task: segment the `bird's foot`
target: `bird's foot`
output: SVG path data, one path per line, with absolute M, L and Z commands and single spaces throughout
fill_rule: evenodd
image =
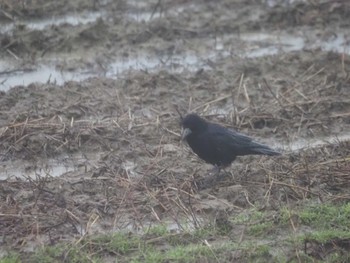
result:
M 209 171 L 209 175 L 213 176 L 217 176 L 220 172 L 222 168 L 220 166 L 216 166 L 216 165 L 211 169 Z
M 226 171 L 225 168 L 227 167 L 218 166 L 214 166 L 214 168 L 209 171 L 209 176 L 216 179 L 214 180 L 218 181 L 217 182 L 225 180 L 229 177 L 232 177 L 232 175 L 231 173 Z

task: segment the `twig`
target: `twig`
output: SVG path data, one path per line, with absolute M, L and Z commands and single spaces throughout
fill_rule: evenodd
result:
M 205 103 L 194 108 L 193 111 L 197 111 L 199 109 L 207 106 L 214 103 L 227 99 L 231 97 L 231 95 L 227 95 L 220 97 L 211 101 L 209 101 Z

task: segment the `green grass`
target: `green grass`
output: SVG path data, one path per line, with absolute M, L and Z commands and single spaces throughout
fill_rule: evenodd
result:
M 315 206 L 311 206 L 306 208 L 299 213 L 300 218 L 304 224 L 314 227 L 318 229 L 340 229 L 350 231 L 350 203 L 346 203 L 341 205 L 336 206 L 329 204 L 324 204 Z
M 326 250 L 324 258 L 325 262 L 350 262 L 350 254 L 348 251 L 350 245 L 345 245 L 345 247 L 341 247 L 342 240 L 350 240 L 350 203 L 345 203 L 339 205 L 325 204 L 308 206 L 303 209 L 297 214 L 299 217 L 302 224 L 308 226 L 312 229 L 312 232 L 302 235 L 300 238 L 302 243 L 313 243 L 317 250 L 318 246 L 322 250 Z
M 19 263 L 21 262 L 20 257 L 20 255 L 16 253 L 10 253 L 12 254 L 7 255 L 0 259 L 0 263 Z
M 259 236 L 267 234 L 273 227 L 273 223 L 271 222 L 261 222 L 263 223 L 258 223 L 250 226 L 248 230 L 248 234 L 255 236 Z
M 162 224 L 162 225 L 155 226 L 147 230 L 149 231 L 145 232 L 150 235 L 161 236 L 166 235 L 168 232 L 167 226 Z
M 166 225 L 160 225 L 149 229 L 143 234 L 125 233 L 121 232 L 107 235 L 87 236 L 78 242 L 62 243 L 52 246 L 46 246 L 23 258 L 18 254 L 10 254 L 0 259 L 0 263 L 20 263 L 21 259 L 25 262 L 70 262 L 75 263 L 94 262 L 98 263 L 110 259 L 117 259 L 117 262 L 160 262 L 232 262 L 232 255 L 237 256 L 236 261 L 245 262 L 298 262 L 298 257 L 290 259 L 290 254 L 296 255 L 304 262 L 314 262 L 315 258 L 310 255 L 304 253 L 304 246 L 305 242 L 329 246 L 340 240 L 350 239 L 350 204 L 345 203 L 338 205 L 327 204 L 315 205 L 306 205 L 302 207 L 291 209 L 287 207 L 281 207 L 279 211 L 259 211 L 255 209 L 247 210 L 234 215 L 223 225 L 210 224 L 194 230 L 184 230 L 179 233 L 175 233 L 167 229 Z M 335 247 L 325 258 L 326 262 L 348 262 L 350 257 L 344 248 Z M 308 231 L 303 234 L 303 229 Z
M 258 211 L 255 209 L 251 209 L 253 210 L 245 211 L 232 219 L 233 224 L 247 225 L 247 234 L 255 237 L 268 234 L 271 229 L 273 229 L 274 225 L 268 213 L 262 212 L 263 211 Z
M 29 258 L 29 262 L 52 263 L 66 262 L 77 263 L 102 262 L 96 257 L 91 256 L 83 250 L 78 246 L 73 244 L 60 244 L 55 246 L 47 246 L 43 248 L 38 250 Z
M 304 235 L 303 238 L 303 240 L 312 240 L 321 243 L 325 243 L 335 239 L 350 239 L 350 233 L 349 231 L 331 230 L 324 230 L 320 231 L 316 231 L 312 233 Z
M 141 238 L 141 236 L 129 233 L 124 233 L 120 232 L 115 234 L 107 235 L 103 235 L 95 237 L 91 237 L 86 239 L 82 243 L 83 248 L 88 251 L 100 251 L 100 255 L 115 255 L 119 257 L 127 256 L 133 253 L 142 253 L 147 249 L 147 245 Z

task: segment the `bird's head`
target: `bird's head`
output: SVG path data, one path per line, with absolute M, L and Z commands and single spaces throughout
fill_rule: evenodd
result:
M 189 135 L 194 133 L 198 133 L 205 130 L 207 127 L 208 123 L 203 119 L 197 115 L 195 114 L 188 114 L 182 121 L 182 129 L 183 127 L 182 134 L 182 140 L 185 140 Z

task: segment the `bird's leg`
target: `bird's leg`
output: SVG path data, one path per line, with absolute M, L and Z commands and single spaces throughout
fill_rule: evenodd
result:
M 229 166 L 220 166 L 218 168 L 219 170 L 218 174 L 216 176 L 218 180 L 223 180 L 229 177 L 227 176 L 231 176 L 230 177 L 234 178 L 232 173 L 226 170 L 226 168 Z M 224 172 L 220 174 L 221 171 L 222 171 Z
M 227 166 L 217 165 L 215 165 L 214 168 L 209 171 L 209 178 L 212 178 L 209 180 L 213 180 L 213 183 L 210 185 L 213 185 L 223 181 L 229 178 L 227 176 L 231 174 L 224 169 L 228 167 Z M 222 174 L 221 171 L 224 171 Z
M 234 178 L 234 176 L 232 172 L 225 170 L 227 169 L 224 169 L 228 167 L 223 167 L 225 168 L 222 168 L 226 175 L 228 175 L 232 177 L 233 180 Z
M 222 168 L 220 167 L 222 166 L 214 165 L 214 166 L 210 171 L 209 169 L 209 174 L 212 175 L 214 175 L 215 176 L 219 174 Z

